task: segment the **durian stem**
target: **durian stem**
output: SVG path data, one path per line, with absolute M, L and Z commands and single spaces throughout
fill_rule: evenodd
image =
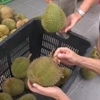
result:
M 53 57 L 53 52 L 54 54 L 55 49 L 53 48 L 49 55 L 51 57 Z
M 28 57 L 29 60 L 32 55 L 31 52 Z

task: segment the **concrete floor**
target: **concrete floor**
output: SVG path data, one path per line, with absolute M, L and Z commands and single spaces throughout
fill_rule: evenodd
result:
M 67 94 L 72 100 L 100 100 L 100 77 L 98 76 L 92 80 L 90 80 L 88 81 L 81 78 L 79 74 L 78 76 L 73 84 Z M 96 43 L 98 36 L 99 32 L 98 27 L 99 24 L 98 23 L 100 8 L 100 5 L 96 4 L 95 4 L 83 18 L 74 26 L 72 30 L 84 36 L 90 40 L 94 44 Z M 32 18 L 36 15 L 43 13 L 44 9 L 45 10 L 47 3 L 44 2 L 44 0 L 15 0 L 7 4 L 9 6 L 13 8 L 14 8 L 15 12 L 18 13 L 22 13 L 28 16 L 28 18 Z M 77 6 L 78 6 L 81 4 L 79 3 Z

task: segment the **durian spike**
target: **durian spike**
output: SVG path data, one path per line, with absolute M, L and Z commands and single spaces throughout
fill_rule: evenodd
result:
M 61 63 L 57 61 L 57 56 L 53 56 L 53 55 L 55 51 L 55 49 L 53 48 L 49 55 L 49 56 L 53 58 L 56 63 L 60 64 Z
M 32 55 L 31 52 L 28 57 L 28 59 L 30 59 Z

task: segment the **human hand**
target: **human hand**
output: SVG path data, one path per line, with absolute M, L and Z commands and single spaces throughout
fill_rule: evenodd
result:
M 55 51 L 55 52 L 53 56 L 55 57 L 57 62 L 60 63 L 61 62 L 66 65 L 76 65 L 77 61 L 79 61 L 79 60 L 81 56 L 80 56 L 68 48 L 66 47 L 61 47 L 59 48 Z
M 73 27 L 81 18 L 82 16 L 78 13 L 76 12 L 72 14 L 67 17 L 66 21 L 66 25 L 61 31 L 61 33 L 65 33 L 73 28 Z
M 58 100 L 60 98 L 59 95 L 64 94 L 61 89 L 55 86 L 53 87 L 43 87 L 35 83 L 32 85 L 28 79 L 28 85 L 29 89 L 33 92 L 38 93 L 42 95 L 43 95 L 54 98 L 54 99 Z
M 45 0 L 47 3 L 55 1 L 53 0 Z

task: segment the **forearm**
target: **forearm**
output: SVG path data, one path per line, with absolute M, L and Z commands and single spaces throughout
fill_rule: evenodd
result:
M 58 100 L 70 100 L 66 94 L 62 92 L 63 93 L 61 93 L 57 96 L 59 97 L 55 99 Z
M 84 0 L 82 4 L 80 5 L 79 9 L 81 9 L 85 14 L 89 9 L 93 4 L 94 4 L 96 0 Z M 76 11 L 75 13 L 77 16 L 78 20 L 79 20 L 83 17 Z
M 89 9 L 95 2 L 97 0 L 84 0 L 80 7 L 80 9 L 86 13 Z
M 77 61 L 76 65 L 80 66 L 81 67 L 89 69 L 97 73 L 98 74 L 100 74 L 100 59 L 96 59 L 84 57 L 82 57 Z

